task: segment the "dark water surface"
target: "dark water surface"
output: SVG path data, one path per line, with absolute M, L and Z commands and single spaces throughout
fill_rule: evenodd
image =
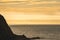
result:
M 18 35 L 22 35 L 23 34 L 27 36 L 28 37 L 36 37 L 37 36 L 42 38 L 44 39 L 38 39 L 41 40 L 60 40 L 60 25 L 10 25 L 11 28 L 14 33 Z

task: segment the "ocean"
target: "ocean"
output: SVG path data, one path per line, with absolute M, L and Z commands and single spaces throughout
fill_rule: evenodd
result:
M 14 34 L 19 35 L 24 35 L 29 38 L 34 37 L 40 37 L 42 39 L 35 39 L 38 40 L 60 40 L 60 25 L 10 25 L 10 27 Z

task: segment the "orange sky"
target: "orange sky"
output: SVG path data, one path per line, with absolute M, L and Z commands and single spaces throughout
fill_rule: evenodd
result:
M 6 0 L 1 0 L 5 2 L 1 3 L 0 4 L 0 14 L 2 14 L 5 18 L 6 19 L 8 24 L 10 25 L 15 24 L 60 24 L 60 7 L 58 5 L 56 6 L 55 4 L 59 4 L 60 4 L 60 3 L 55 1 L 51 2 L 44 2 L 46 1 L 42 2 L 37 3 L 39 2 L 31 2 L 27 3 L 29 2 L 24 2 L 19 5 L 18 3 L 5 3 Z M 38 5 L 39 4 L 43 4 L 41 5 L 45 4 L 47 6 L 36 6 L 36 4 Z M 53 4 L 55 5 L 52 5 L 48 7 L 47 3 L 48 4 Z M 9 0 L 7 0 L 7 1 L 8 1 Z M 26 3 L 26 4 L 25 5 L 25 3 Z M 16 4 L 17 4 L 17 5 L 16 6 Z

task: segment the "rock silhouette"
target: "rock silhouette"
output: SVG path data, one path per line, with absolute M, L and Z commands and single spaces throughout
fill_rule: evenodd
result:
M 0 15 L 0 40 L 30 40 L 35 39 L 39 39 L 39 37 L 28 38 L 24 35 L 17 35 L 12 32 L 9 26 L 6 21 L 2 15 Z

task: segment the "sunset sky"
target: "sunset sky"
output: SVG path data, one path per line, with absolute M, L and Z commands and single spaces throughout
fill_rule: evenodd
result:
M 6 19 L 8 24 L 10 25 L 17 24 L 60 24 L 60 2 L 57 0 L 54 1 L 54 0 L 49 1 L 45 0 L 46 1 L 42 0 L 44 1 L 40 0 L 42 1 L 30 0 L 1 0 L 0 5 L 0 14 L 2 14 L 5 18 Z

